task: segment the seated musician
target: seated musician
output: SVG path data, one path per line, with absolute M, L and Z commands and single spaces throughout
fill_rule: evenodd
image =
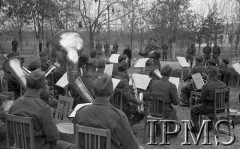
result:
M 123 97 L 123 111 L 127 116 L 129 120 L 130 125 L 132 126 L 138 123 L 143 119 L 144 115 L 139 113 L 137 110 L 137 106 L 141 104 L 141 102 L 137 101 L 138 100 L 131 95 L 131 90 L 129 84 L 129 75 L 127 71 L 128 69 L 128 59 L 127 55 L 123 54 L 119 56 L 118 61 L 119 62 L 118 67 L 119 72 L 118 73 L 115 77 L 117 79 L 121 80 L 117 86 L 116 88 L 121 89 L 122 89 Z
M 76 124 L 103 129 L 110 129 L 111 133 L 111 149 L 138 149 L 139 147 L 135 138 L 132 132 L 126 116 L 122 111 L 115 108 L 111 105 L 109 101 L 113 94 L 114 94 L 113 85 L 111 78 L 105 75 L 100 77 L 94 82 L 94 84 L 95 100 L 92 105 L 81 108 L 77 113 L 75 119 Z M 82 148 L 86 148 L 84 146 L 84 139 L 80 139 L 82 140 L 79 140 L 81 149 Z M 99 148 L 103 148 L 105 147 L 101 147 Z
M 97 64 L 96 62 L 97 66 L 96 76 L 98 79 L 98 77 L 103 75 L 104 74 L 105 66 L 106 63 L 105 59 L 101 58 L 99 58 L 96 60 Z
M 217 89 L 225 88 L 227 87 L 225 83 L 219 80 L 218 81 L 217 74 L 218 76 L 218 71 L 216 67 L 210 67 L 208 70 L 208 80 L 206 84 L 202 86 L 201 96 L 199 100 L 199 103 L 201 104 L 195 105 L 193 106 L 191 110 L 191 119 L 194 125 L 193 129 L 192 130 L 196 132 L 200 131 L 199 130 L 199 125 L 198 121 L 199 115 L 201 115 L 210 114 L 214 112 L 214 90 Z
M 48 58 L 48 52 L 47 51 L 43 51 L 38 55 L 40 55 L 41 69 L 43 71 L 47 72 L 47 71 L 49 68 L 50 64 L 50 60 Z
M 96 70 L 97 64 L 96 59 L 91 59 L 86 65 L 86 70 L 81 78 L 83 82 L 90 94 L 94 97 L 93 89 L 94 87 L 94 82 L 96 78 Z M 87 101 L 84 101 L 82 97 L 79 95 L 75 89 L 73 89 L 71 93 L 74 98 L 73 107 L 74 107 L 78 104 L 86 102 Z
M 167 65 L 163 67 L 161 71 L 162 78 L 159 80 L 154 80 L 150 85 L 150 92 L 157 93 L 159 93 L 163 95 L 165 103 L 165 118 L 171 120 L 177 120 L 176 109 L 174 109 L 172 105 L 178 105 L 179 103 L 177 90 L 176 86 L 168 81 L 172 71 L 172 68 L 168 65 Z M 174 128 L 171 124 L 170 130 L 173 131 L 174 129 Z M 160 131 L 161 130 L 157 130 L 157 136 Z M 158 129 L 160 129 L 159 127 Z
M 220 75 L 219 76 L 220 80 L 226 84 L 227 86 L 228 84 L 228 83 L 230 75 L 230 71 L 228 67 L 229 61 L 229 59 L 228 58 L 224 58 L 223 60 L 222 58 L 222 61 L 220 65 L 219 71 Z
M 44 101 L 50 106 L 54 108 L 58 107 L 57 106 L 57 101 L 55 100 L 49 100 L 50 96 L 49 89 L 50 89 L 48 85 L 47 84 L 46 82 L 46 86 L 43 88 L 41 93 L 40 94 L 40 98 Z M 41 65 L 42 67 L 40 60 L 33 60 L 29 65 L 28 69 L 32 72 L 33 71 L 35 71 L 37 69 L 41 69 Z
M 45 77 L 45 73 L 39 69 L 37 69 L 29 74 L 26 79 L 27 90 L 23 96 L 17 100 L 15 102 L 12 106 L 9 111 L 10 114 L 26 117 L 31 117 L 33 121 L 34 132 L 35 138 L 35 149 L 75 149 L 75 145 L 62 141 L 58 140 L 59 135 L 58 130 L 54 122 L 51 108 L 44 102 L 40 99 L 40 94 L 41 90 L 46 86 L 45 81 L 46 81 Z M 29 143 L 31 142 L 26 142 Z
M 192 69 L 190 74 L 185 77 L 184 81 L 189 80 L 187 79 L 192 79 L 192 76 L 191 75 L 198 73 L 199 73 L 203 76 L 201 77 L 206 77 L 208 72 L 207 71 L 207 70 L 203 64 L 202 65 L 203 59 L 203 57 L 202 56 L 198 56 L 197 58 L 196 56 L 196 66 Z M 189 83 L 181 89 L 180 99 L 181 103 L 180 106 L 184 106 L 187 107 L 189 106 L 189 100 L 191 91 L 194 91 L 193 84 L 191 83 Z

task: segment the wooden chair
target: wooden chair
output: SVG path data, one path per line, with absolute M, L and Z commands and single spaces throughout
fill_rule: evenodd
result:
M 111 149 L 111 131 L 109 130 L 95 128 L 78 125 L 76 125 L 76 145 L 77 149 L 80 149 L 80 140 L 85 143 L 81 144 L 84 145 L 84 148 L 81 149 Z
M 230 122 L 230 113 L 229 108 L 230 92 L 230 88 L 226 88 L 222 89 L 215 89 L 214 98 L 214 113 L 212 114 L 208 114 L 204 116 L 206 116 L 213 119 L 213 127 L 215 125 L 219 118 L 226 118 L 227 116 L 227 120 Z M 230 124 L 229 122 L 228 125 L 228 132 L 230 135 Z M 216 131 L 215 126 L 214 128 L 215 135 L 217 135 L 217 131 Z M 202 121 L 202 118 L 201 119 Z
M 165 119 L 165 101 L 162 100 L 162 94 L 158 93 L 147 92 L 144 97 L 145 101 L 145 119 L 144 130 L 143 143 L 147 142 L 146 141 L 146 133 L 147 129 L 148 121 L 158 120 Z
M 7 114 L 6 117 L 7 135 L 7 145 L 8 149 L 34 149 L 35 147 L 35 141 L 34 130 L 33 125 L 32 118 L 28 117 L 24 117 Z M 11 131 L 12 133 L 13 131 L 14 141 L 14 145 L 13 148 L 10 144 Z
M 189 102 L 190 102 L 190 106 L 189 107 L 191 111 L 192 107 L 192 106 L 197 104 L 199 99 L 200 99 L 201 95 L 201 92 L 199 92 L 191 91 Z
M 123 96 L 122 90 L 121 89 L 117 89 L 116 87 L 114 94 L 114 96 L 110 99 L 110 103 L 115 107 L 121 110 L 122 110 Z
M 55 121 L 58 122 L 68 122 L 69 120 L 68 116 L 69 116 L 72 110 L 73 102 L 74 99 L 71 97 L 61 96 L 60 94 L 58 101 L 57 107 L 55 115 Z

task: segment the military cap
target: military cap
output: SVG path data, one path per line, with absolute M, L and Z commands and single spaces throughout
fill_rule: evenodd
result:
M 28 69 L 31 71 L 33 71 L 41 67 L 41 61 L 39 60 L 33 60 L 29 65 Z
M 222 60 L 227 66 L 230 62 L 228 58 L 223 58 Z
M 29 74 L 26 78 L 26 85 L 28 88 L 35 89 L 40 89 L 45 87 L 45 72 L 44 72 L 39 69 L 37 69 L 35 70 Z
M 113 85 L 111 77 L 109 77 L 105 75 L 101 76 L 94 82 L 94 90 L 97 95 L 104 96 L 108 96 L 112 94 L 114 90 L 113 89 Z
M 215 59 L 211 59 L 207 62 L 211 65 L 216 66 L 216 60 Z
M 199 55 L 199 56 L 196 57 L 196 60 L 200 61 L 198 62 L 203 62 L 203 57 Z
M 161 75 L 166 76 L 170 76 L 170 75 L 172 71 L 172 67 L 171 69 L 170 65 L 168 65 L 164 66 L 161 70 Z

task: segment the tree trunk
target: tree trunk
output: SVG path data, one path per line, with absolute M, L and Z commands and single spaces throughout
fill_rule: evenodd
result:
M 94 48 L 94 33 L 93 35 L 92 31 L 90 31 L 89 39 L 90 45 L 90 51 L 88 52 L 91 52 Z
M 20 41 L 21 53 L 23 51 L 22 46 L 22 27 L 21 26 L 23 25 L 20 25 L 18 33 L 19 33 L 19 37 Z
M 198 43 L 198 47 L 199 45 L 198 49 L 198 53 L 200 56 L 200 53 L 201 43 Z

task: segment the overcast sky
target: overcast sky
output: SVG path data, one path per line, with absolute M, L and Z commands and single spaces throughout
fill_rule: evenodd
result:
M 209 5 L 211 8 L 215 1 L 217 2 L 219 13 L 229 21 L 231 21 L 231 20 L 236 13 L 235 13 L 238 6 L 238 3 L 234 0 L 192 0 L 191 3 L 191 9 L 195 12 L 203 16 L 205 16 L 207 15 L 209 10 Z

